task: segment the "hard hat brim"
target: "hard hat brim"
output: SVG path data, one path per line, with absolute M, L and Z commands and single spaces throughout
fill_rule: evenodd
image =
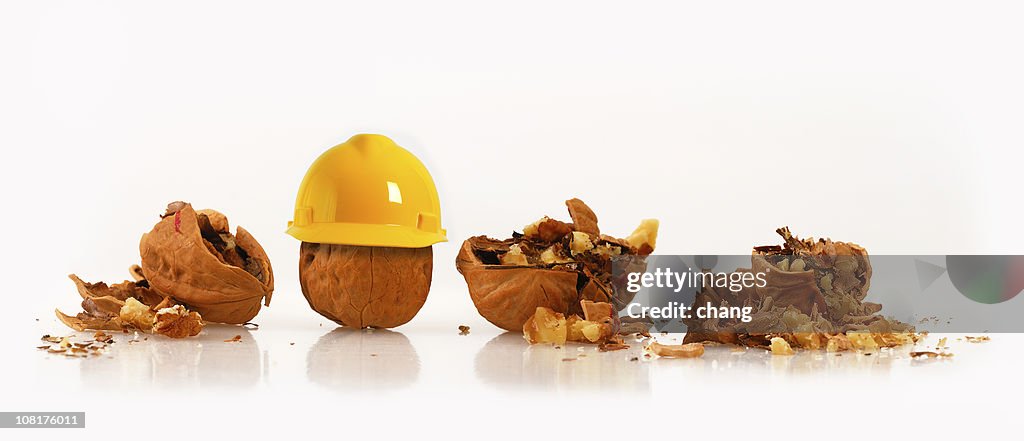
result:
M 346 245 L 409 248 L 420 248 L 447 241 L 445 229 L 435 232 L 423 231 L 400 225 L 387 225 L 344 223 L 316 223 L 304 226 L 291 225 L 285 232 L 293 237 L 304 242 Z

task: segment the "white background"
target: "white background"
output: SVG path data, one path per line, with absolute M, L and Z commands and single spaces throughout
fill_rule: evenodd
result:
M 559 363 L 539 365 L 563 372 L 532 388 L 487 377 L 478 354 L 499 331 L 477 316 L 453 261 L 461 240 L 478 233 L 502 237 L 545 214 L 565 218 L 563 200 L 580 196 L 599 214 L 603 231 L 624 236 L 645 216 L 662 220 L 658 252 L 744 254 L 752 245 L 776 243 L 774 228 L 788 224 L 796 233 L 858 242 L 877 254 L 1021 253 L 1019 178 L 1024 110 L 1021 7 L 1014 2 L 629 2 L 230 2 L 4 2 L 0 16 L 0 143 L 3 149 L 3 333 L 9 337 L 1 368 L 0 410 L 87 410 L 90 438 L 174 421 L 175 430 L 236 437 L 298 434 L 310 429 L 325 437 L 439 436 L 514 437 L 735 435 L 743 432 L 765 437 L 864 436 L 883 429 L 912 433 L 937 429 L 949 435 L 1016 420 L 1008 403 L 1021 391 L 1019 337 L 998 334 L 990 344 L 965 347 L 951 362 L 916 365 L 899 358 L 877 370 L 873 361 L 799 369 L 759 356 L 731 371 L 708 361 L 651 364 L 636 388 L 607 372 L 585 381 Z M 360 392 L 317 384 L 310 353 L 332 325 L 308 309 L 296 283 L 298 242 L 283 233 L 302 174 L 319 152 L 362 132 L 386 134 L 424 160 L 438 184 L 450 242 L 435 246 L 434 289 L 419 316 L 379 350 L 405 356 L 414 346 L 419 366 L 396 386 Z M 77 297 L 66 275 L 73 272 L 88 280 L 120 281 L 138 257 L 138 241 L 167 203 L 178 198 L 221 211 L 253 233 L 272 257 L 278 289 L 246 354 L 223 353 L 219 335 L 236 331 L 212 328 L 202 344 L 219 371 L 252 373 L 259 379 L 236 388 L 196 387 L 193 343 L 153 343 L 152 354 L 125 352 L 104 365 L 52 358 L 33 350 L 38 334 L 68 332 L 51 318 L 54 306 L 75 312 Z M 529 364 L 517 340 L 506 340 L 496 365 Z M 459 338 L 453 328 L 469 324 L 474 334 Z M 360 376 L 387 376 L 376 363 Z M 39 430 L 18 436 L 60 434 Z

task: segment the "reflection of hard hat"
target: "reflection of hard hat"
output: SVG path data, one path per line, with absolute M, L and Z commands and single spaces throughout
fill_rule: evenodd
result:
M 302 182 L 297 196 L 293 221 L 289 222 L 288 234 L 305 242 L 332 244 L 412 248 L 426 247 L 447 240 L 445 231 L 441 226 L 439 198 L 433 181 L 425 166 L 414 156 L 385 136 L 360 134 L 322 154 L 310 167 Z

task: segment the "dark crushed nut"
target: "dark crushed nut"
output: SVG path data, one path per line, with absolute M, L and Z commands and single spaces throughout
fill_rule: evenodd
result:
M 788 346 L 809 349 L 825 349 L 831 352 L 850 350 L 874 351 L 881 347 L 892 347 L 915 342 L 921 338 L 910 325 L 880 315 L 882 305 L 864 301 L 870 287 L 871 267 L 866 250 L 855 244 L 822 239 L 798 239 L 785 227 L 777 230 L 785 244 L 754 247 L 751 269 L 736 269 L 737 272 L 765 273 L 767 285 L 741 289 L 737 292 L 705 286 L 698 292 L 694 304 L 752 307 L 752 321 L 744 324 L 739 318 L 719 319 L 700 319 L 691 317 L 683 321 L 689 328 L 683 342 L 712 342 L 769 348 L 775 338 L 783 340 Z M 775 343 L 779 350 L 785 352 L 780 343 Z

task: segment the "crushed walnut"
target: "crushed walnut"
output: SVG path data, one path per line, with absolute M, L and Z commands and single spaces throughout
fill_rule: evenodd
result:
M 714 342 L 753 347 L 764 347 L 788 353 L 776 339 L 782 339 L 790 349 L 797 348 L 835 352 L 855 350 L 867 353 L 883 348 L 916 343 L 923 337 L 912 326 L 881 315 L 882 304 L 865 301 L 870 285 L 871 267 L 866 250 L 855 244 L 824 239 L 797 239 L 786 226 L 777 230 L 785 244 L 757 247 L 753 249 L 750 269 L 737 268 L 736 272 L 766 274 L 767 285 L 744 288 L 737 292 L 706 286 L 698 292 L 694 304 L 748 307 L 753 311 L 748 323 L 738 319 L 683 319 L 688 328 L 684 342 Z
M 580 300 L 610 303 L 620 311 L 632 300 L 633 293 L 614 289 L 613 259 L 625 269 L 645 266 L 645 257 L 653 252 L 657 240 L 658 220 L 646 219 L 626 240 L 601 233 L 596 214 L 582 201 L 576 198 L 565 201 L 572 222 L 565 222 L 545 216 L 523 228 L 522 233 L 513 232 L 511 239 L 499 240 L 483 236 L 471 237 L 464 242 L 456 261 L 457 269 L 464 276 L 472 299 L 479 313 L 490 322 L 505 330 L 519 331 L 538 307 L 546 307 L 567 317 L 584 315 L 579 308 Z

